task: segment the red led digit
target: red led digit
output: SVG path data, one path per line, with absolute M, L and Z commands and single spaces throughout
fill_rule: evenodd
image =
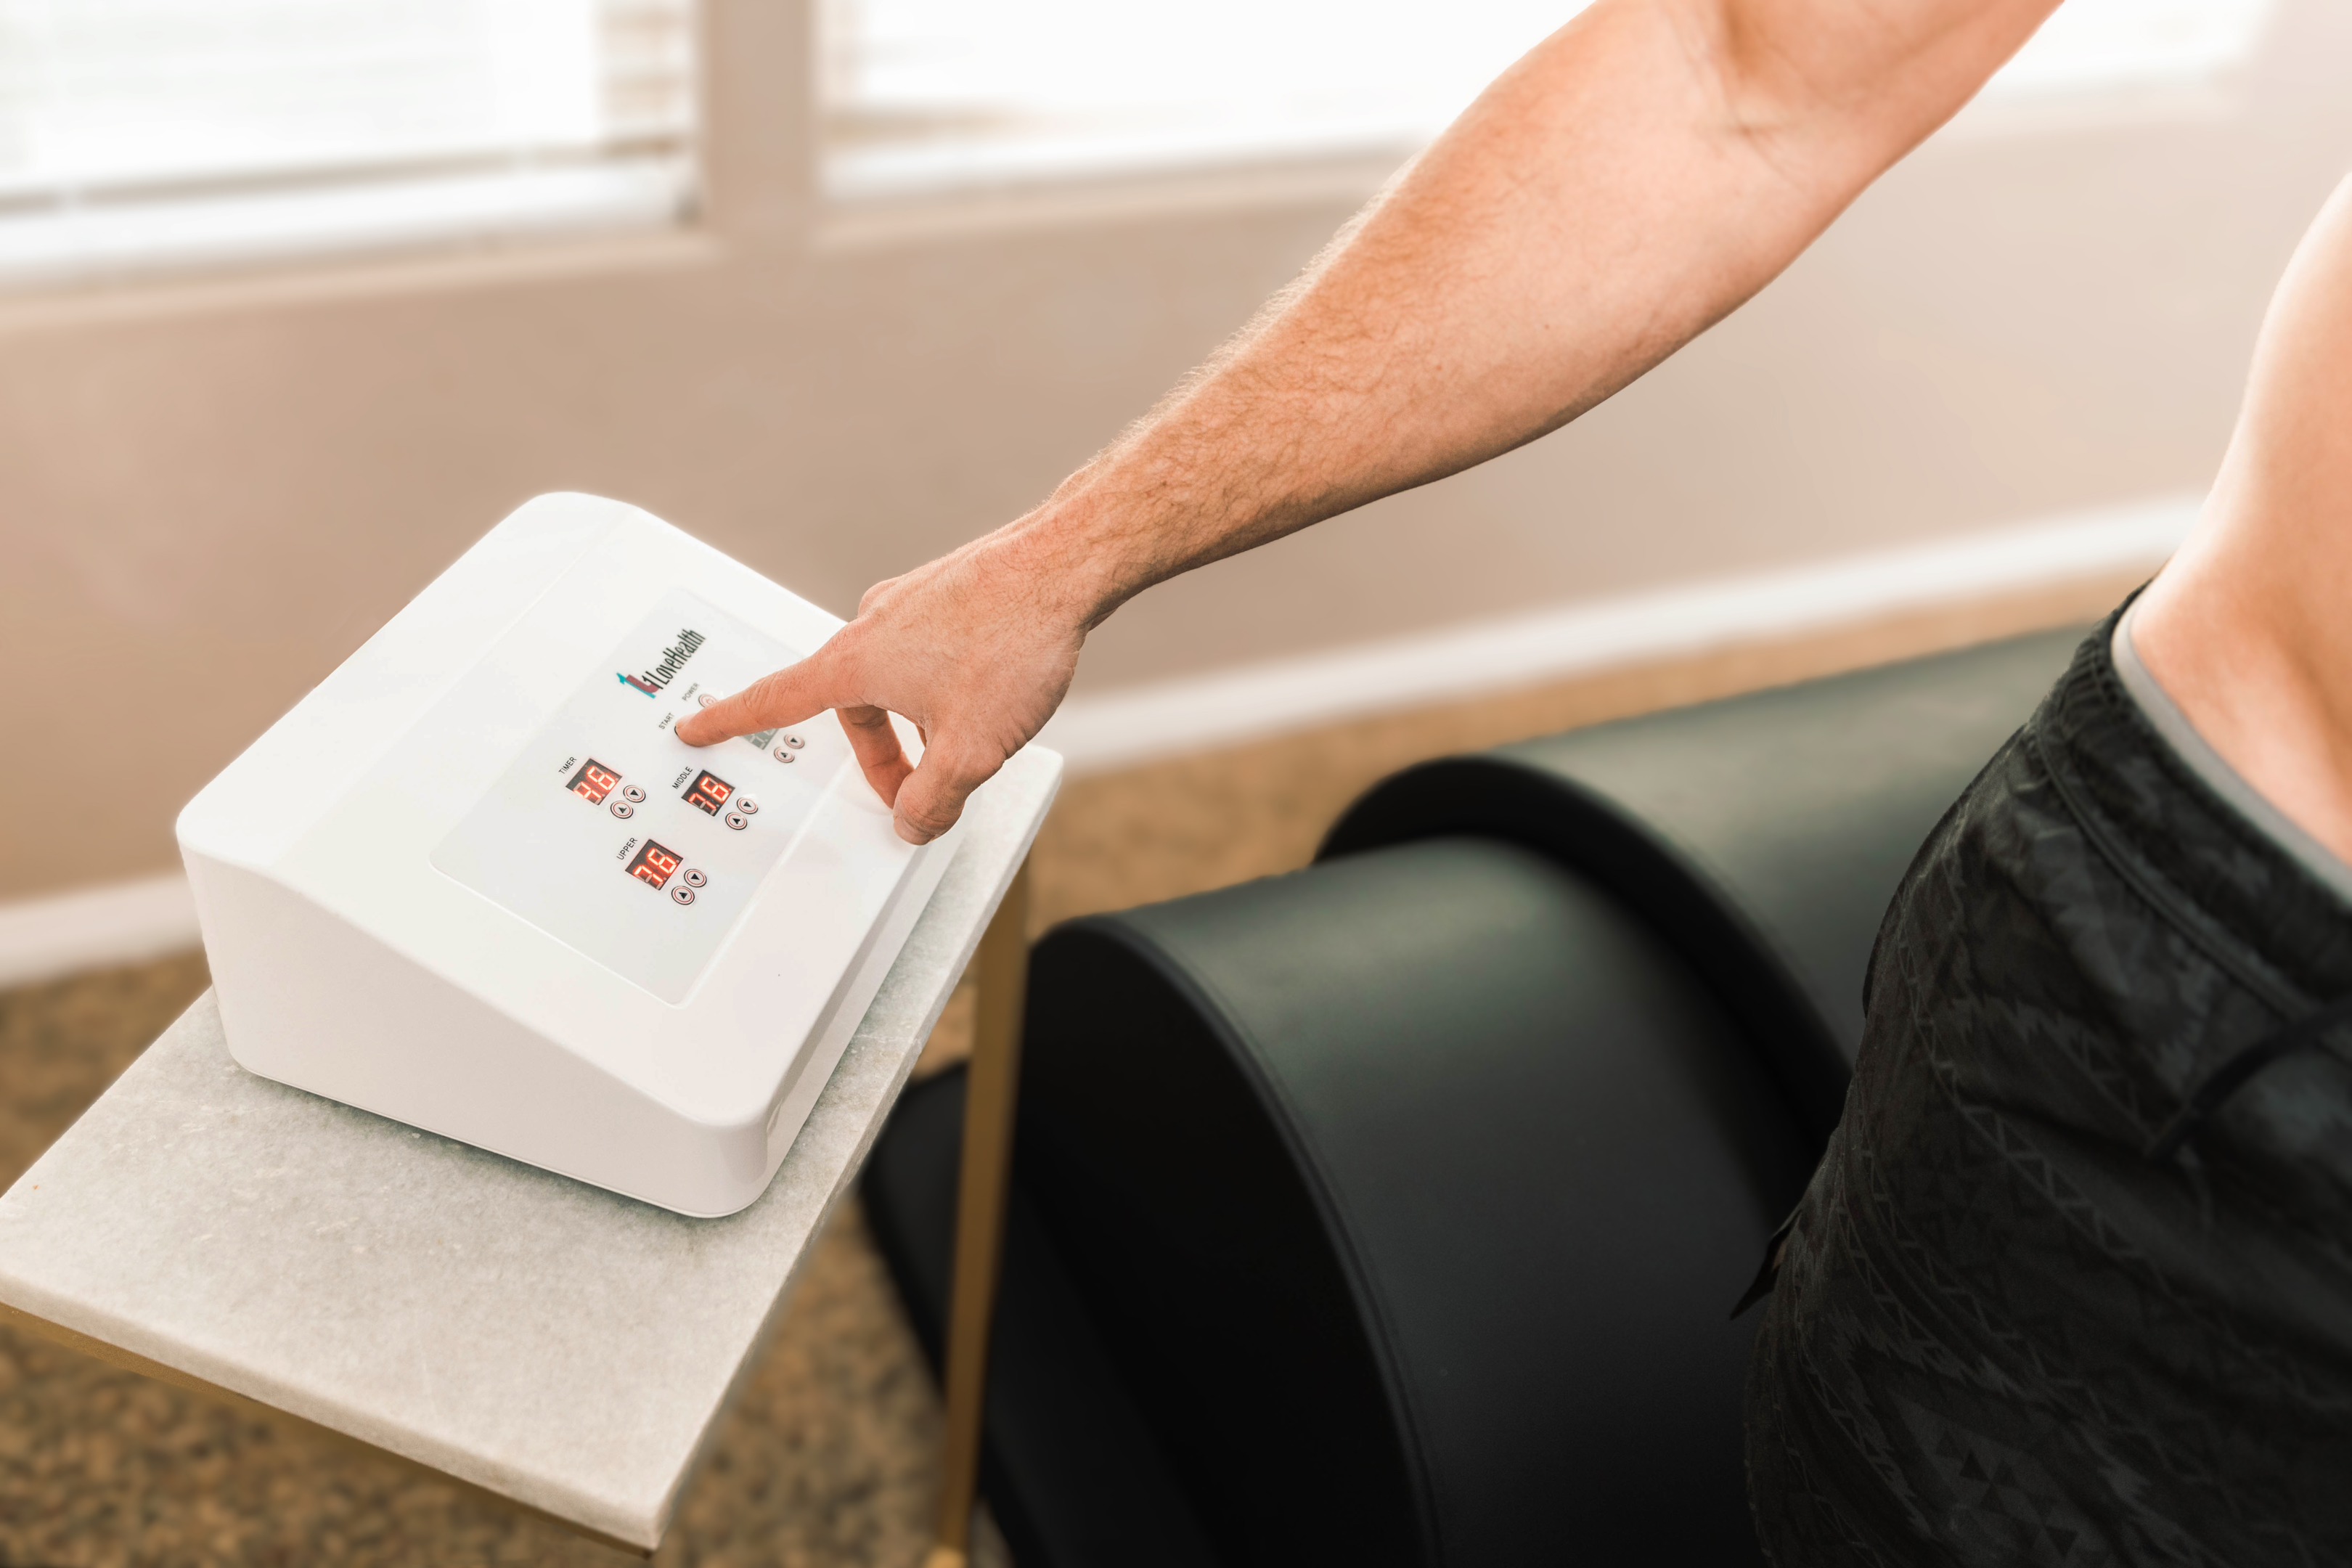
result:
M 568 781 L 567 788 L 593 804 L 601 804 L 613 788 L 619 783 L 619 773 L 589 758 Z
M 680 856 L 648 839 L 626 868 L 630 875 L 658 889 L 664 886 L 671 875 L 678 869 L 682 862 Z
M 699 773 L 683 795 L 684 801 L 709 815 L 717 816 L 722 805 L 735 793 L 731 784 L 707 772 Z

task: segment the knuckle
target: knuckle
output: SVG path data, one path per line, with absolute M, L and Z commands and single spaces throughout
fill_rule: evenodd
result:
M 926 761 L 937 760 L 941 779 L 953 790 L 958 800 L 993 776 L 1002 766 L 1004 759 L 1001 751 L 967 744 L 947 744 L 926 752 Z
M 724 700 L 713 707 L 732 710 L 754 711 L 776 705 L 788 696 L 792 683 L 789 670 L 777 670 L 760 677 L 732 697 Z
M 734 696 L 714 705 L 713 710 L 724 711 L 731 721 L 740 721 L 752 728 L 761 723 L 795 721 L 810 716 L 809 675 L 804 665 L 796 665 L 759 677 Z
M 929 838 L 938 837 L 952 827 L 961 816 L 961 802 L 934 795 L 919 801 L 908 801 L 902 796 L 898 808 L 899 817 Z

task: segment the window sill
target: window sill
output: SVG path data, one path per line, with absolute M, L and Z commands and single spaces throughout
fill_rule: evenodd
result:
M 955 149 L 834 154 L 825 170 L 824 202 L 813 238 L 819 253 L 890 248 L 969 236 L 1287 205 L 1359 205 L 1371 197 L 1425 142 L 1397 131 L 1384 138 L 1357 133 L 1258 144 L 1169 138 L 1090 143 L 1044 141 L 975 153 Z M 2246 71 L 2230 70 L 2153 81 L 1996 89 L 1967 106 L 1933 141 L 1947 145 L 2234 122 L 2247 109 Z
M 524 286 L 557 280 L 683 270 L 720 266 L 732 251 L 723 237 L 688 221 L 674 220 L 652 228 L 552 231 L 509 235 L 492 242 L 452 243 L 446 237 L 402 247 L 299 255 L 278 254 L 203 269 L 146 270 L 104 279 L 0 290 L 0 337 L 116 321 L 157 321 L 276 306 Z
M 273 297 L 314 286 L 336 291 L 377 286 L 387 277 L 573 270 L 583 251 L 608 258 L 670 248 L 686 235 L 693 174 L 683 161 L 670 157 L 566 166 L 473 170 L 428 176 L 249 191 L 200 200 L 92 205 L 77 208 L 0 209 L 0 327 L 43 319 L 182 306 L 191 300 L 265 289 Z
M 971 237 L 1281 207 L 1358 206 L 1377 193 L 1418 150 L 1412 143 L 1392 142 L 1385 147 L 1356 145 L 1317 157 L 1276 153 L 1206 163 L 1197 158 L 1155 168 L 1130 165 L 945 183 L 889 194 L 831 185 L 813 234 L 813 248 L 820 254 L 863 252 Z

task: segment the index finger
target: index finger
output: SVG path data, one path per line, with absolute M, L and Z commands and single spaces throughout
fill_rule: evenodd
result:
M 739 692 L 715 701 L 678 721 L 673 729 L 677 737 L 690 745 L 706 746 L 761 730 L 802 722 L 836 705 L 823 686 L 824 670 L 813 668 L 817 659 L 814 657 L 761 678 Z

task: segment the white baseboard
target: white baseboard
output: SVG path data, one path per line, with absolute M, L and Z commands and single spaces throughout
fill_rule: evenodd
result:
M 1076 771 L 1096 772 L 1353 717 L 1486 694 L 1615 666 L 1855 623 L 1895 613 L 2162 563 L 2195 521 L 2199 498 L 2176 497 L 1958 539 L 1559 608 L 1071 700 L 1040 734 Z M 176 872 L 0 905 L 0 988 L 194 949 L 201 939 L 186 879 Z
M 0 989 L 36 983 L 89 970 L 136 963 L 196 948 L 202 944 L 193 896 L 185 876 L 175 872 L 0 904 Z
M 2185 536 L 2202 503 L 2199 496 L 2175 496 L 1948 540 L 1537 612 L 1187 678 L 1073 697 L 1048 723 L 1038 740 L 1062 752 L 1072 773 L 1097 772 L 1354 717 L 1487 694 L 1617 666 L 1866 621 L 1885 616 L 2161 564 Z

